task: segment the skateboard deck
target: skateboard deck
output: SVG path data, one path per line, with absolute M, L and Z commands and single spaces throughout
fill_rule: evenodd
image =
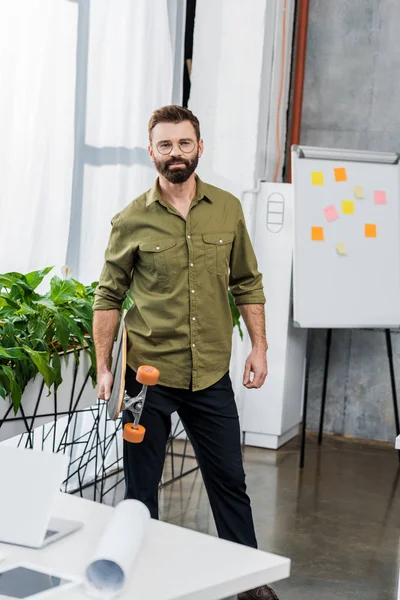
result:
M 115 354 L 112 366 L 112 371 L 114 379 L 110 398 L 107 404 L 107 407 L 109 418 L 116 421 L 121 411 L 125 392 L 126 358 L 127 360 L 127 333 L 125 323 L 124 314 L 121 318 L 120 325 L 116 342 L 114 348 L 114 352 Z

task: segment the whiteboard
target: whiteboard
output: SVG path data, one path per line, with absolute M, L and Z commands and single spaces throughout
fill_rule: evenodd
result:
M 399 211 L 400 193 L 398 156 L 394 154 L 332 150 L 298 146 L 292 148 L 292 168 L 294 191 L 294 247 L 293 268 L 294 320 L 298 326 L 308 328 L 398 327 L 400 323 L 400 216 Z

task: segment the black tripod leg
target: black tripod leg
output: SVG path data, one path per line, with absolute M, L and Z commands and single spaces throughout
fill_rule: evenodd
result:
M 322 398 L 321 409 L 319 430 L 318 443 L 320 444 L 322 443 L 324 422 L 326 399 L 327 386 L 330 355 L 332 335 L 332 329 L 328 329 L 327 331 L 326 346 L 325 357 L 324 374 L 322 394 Z
M 397 395 L 395 377 L 393 359 L 393 352 L 392 348 L 391 333 L 389 328 L 385 330 L 387 350 L 389 363 L 391 384 L 392 396 L 394 411 L 395 422 L 396 432 L 396 436 L 400 436 L 399 410 L 398 411 Z M 400 450 L 398 453 L 400 462 Z
M 305 458 L 306 426 L 307 416 L 308 392 L 309 372 L 310 365 L 311 335 L 310 330 L 308 330 L 307 333 L 306 351 L 305 358 L 305 376 L 303 396 L 303 414 L 302 425 L 301 438 L 300 461 L 300 466 L 301 470 L 304 466 Z

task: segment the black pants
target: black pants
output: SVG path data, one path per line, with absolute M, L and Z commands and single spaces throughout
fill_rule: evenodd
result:
M 166 451 L 166 445 L 171 426 L 171 414 L 176 411 L 182 421 L 199 463 L 216 524 L 219 537 L 253 547 L 257 547 L 251 508 L 246 489 L 241 449 L 239 419 L 230 377 L 228 372 L 216 384 L 202 391 L 182 390 L 159 385 L 149 388 L 140 423 L 147 429 L 144 441 L 140 444 L 124 443 L 124 465 L 126 488 L 125 497 L 142 501 L 149 508 L 152 518 L 158 518 L 158 488 L 162 475 Z M 126 388 L 129 395 L 136 396 L 142 387 L 135 379 L 135 374 L 127 365 Z M 127 410 L 123 416 L 124 423 L 132 420 L 131 414 Z

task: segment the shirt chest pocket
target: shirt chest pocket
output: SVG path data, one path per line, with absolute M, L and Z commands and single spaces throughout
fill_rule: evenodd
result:
M 206 268 L 210 273 L 220 275 L 226 275 L 228 272 L 232 245 L 234 238 L 234 234 L 225 232 L 226 233 L 210 233 L 202 235 L 204 246 Z
M 157 279 L 161 282 L 169 281 L 176 273 L 179 268 L 179 264 L 177 260 L 176 243 L 176 239 L 167 238 L 162 239 L 145 241 L 139 244 L 139 250 L 140 260 L 144 269 L 157 274 Z

